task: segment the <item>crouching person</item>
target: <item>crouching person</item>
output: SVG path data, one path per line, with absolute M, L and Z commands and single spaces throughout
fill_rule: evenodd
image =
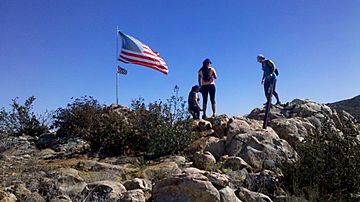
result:
M 194 120 L 195 119 L 199 119 L 200 115 L 201 107 L 200 109 L 199 100 L 200 100 L 198 96 L 199 88 L 200 87 L 196 85 L 194 86 L 193 86 L 189 94 L 188 99 L 188 109 L 191 114 L 192 114 Z

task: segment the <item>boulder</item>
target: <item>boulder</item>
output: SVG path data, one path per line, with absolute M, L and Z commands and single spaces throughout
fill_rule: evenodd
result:
M 152 200 L 159 202 L 182 202 L 186 201 L 207 202 L 220 202 L 220 195 L 218 191 L 206 177 L 202 175 L 177 175 L 179 176 L 174 176 L 166 178 L 155 183 L 152 194 Z
M 199 119 L 201 120 L 193 120 L 193 126 L 194 130 L 199 131 L 199 132 L 206 131 L 212 129 L 212 125 L 211 122 L 203 119 Z
M 127 190 L 142 189 L 140 190 L 146 191 L 150 191 L 152 189 L 152 185 L 150 181 L 146 180 L 147 179 L 134 178 L 134 179 L 126 181 L 123 184 Z
M 224 154 L 225 150 L 225 140 L 221 139 L 217 139 L 217 140 L 210 142 L 209 143 L 205 148 L 204 151 L 208 151 L 209 152 L 217 159 L 218 159 Z
M 61 139 L 60 137 L 54 134 L 51 133 L 41 134 L 40 136 L 37 142 L 36 141 L 36 146 L 41 149 L 48 148 L 50 148 L 55 145 L 60 143 Z
M 234 190 L 229 187 L 226 187 L 224 188 L 220 190 L 219 189 L 220 197 L 220 201 L 223 202 L 241 202 L 241 200 L 237 198 L 236 193 L 235 195 Z
M 10 195 L 4 191 L 0 190 L 0 201 L 3 202 L 16 202 L 17 200 L 16 196 L 12 194 Z
M 293 148 L 284 140 L 279 138 L 273 130 L 264 130 L 260 131 L 257 131 L 241 134 L 236 135 L 231 142 L 226 148 L 226 153 L 231 156 L 238 156 L 245 160 L 250 166 L 256 170 L 261 170 L 263 163 L 263 161 L 267 159 L 277 162 L 288 161 L 286 162 L 293 163 L 298 158 L 297 154 Z
M 77 195 L 83 191 L 87 184 L 84 181 L 79 175 L 78 171 L 72 168 L 63 168 L 65 169 L 61 169 L 58 175 L 57 179 L 57 183 L 60 193 L 72 197 Z
M 194 153 L 199 151 L 201 152 L 205 150 L 207 148 L 209 151 L 211 147 L 207 145 L 213 145 L 211 148 L 212 149 L 214 153 L 221 153 L 221 148 L 218 147 L 222 144 L 217 142 L 221 141 L 219 138 L 211 136 L 206 136 L 208 137 L 202 137 L 196 140 L 190 144 L 188 148 L 185 149 L 186 152 L 190 154 L 194 154 Z M 221 144 L 219 145 L 216 144 Z
M 31 191 L 26 188 L 25 184 L 18 184 L 13 187 L 14 193 L 14 194 L 18 200 L 23 201 L 31 200 L 31 193 L 32 195 Z
M 258 121 L 254 120 L 250 120 L 246 118 L 242 117 L 232 117 L 234 118 L 230 118 L 227 125 L 227 130 L 226 132 L 227 136 L 226 145 L 228 145 L 232 140 L 234 136 L 239 134 L 246 133 L 247 133 L 254 130 L 260 129 L 263 127 L 262 126 Z
M 90 147 L 90 144 L 86 141 L 79 138 L 69 138 L 65 143 L 61 144 L 52 145 L 51 148 L 55 150 L 57 152 L 62 152 L 66 154 L 67 155 L 77 154 L 81 154 L 86 152 L 89 151 Z
M 240 170 L 244 169 L 244 168 L 248 170 L 249 171 L 251 171 L 251 166 L 247 163 L 240 157 L 234 156 L 225 156 L 220 160 L 224 163 L 222 163 L 222 167 L 223 169 Z
M 316 128 L 312 125 L 310 121 L 304 118 L 296 117 L 295 118 L 283 119 L 276 119 L 271 121 L 269 125 L 276 131 L 280 138 L 284 139 L 292 146 L 296 147 L 297 144 L 300 143 L 305 140 L 305 137 L 310 134 L 314 134 L 316 130 Z M 314 118 L 310 118 L 315 122 L 316 122 Z
M 199 168 L 189 167 L 188 168 L 184 168 L 183 170 L 183 174 L 190 175 L 199 174 L 203 175 L 207 172 L 206 171 L 198 169 Z
M 145 202 L 146 200 L 143 190 L 139 189 L 132 189 L 134 190 L 130 190 L 124 193 L 118 202 Z
M 197 152 L 193 155 L 194 167 L 195 167 L 200 169 L 209 171 L 214 169 L 213 168 L 215 167 L 216 161 L 215 157 L 209 152 L 199 153 L 201 152 Z
M 97 201 L 104 201 L 115 202 L 119 200 L 122 196 L 122 194 L 126 192 L 126 188 L 120 183 L 106 180 L 107 181 L 99 181 L 91 183 L 87 185 L 82 193 L 78 196 L 79 200 L 86 202 Z
M 214 136 L 218 137 L 219 138 L 224 138 L 222 137 L 226 136 L 227 126 L 227 122 L 228 124 L 229 119 L 227 115 L 220 115 L 220 116 L 208 118 L 212 125 L 212 129 L 214 130 Z
M 272 200 L 267 196 L 265 194 L 254 192 L 242 187 L 243 188 L 240 188 L 238 195 L 239 199 L 243 201 L 244 202 L 272 202 Z
M 229 180 L 227 176 L 226 175 L 215 172 L 208 172 L 206 173 L 205 174 L 205 175 L 214 186 L 219 189 L 226 187 L 229 183 Z

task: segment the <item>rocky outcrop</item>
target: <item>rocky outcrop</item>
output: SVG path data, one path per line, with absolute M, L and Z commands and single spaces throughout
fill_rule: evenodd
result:
M 273 106 L 271 109 L 271 113 L 269 126 L 275 130 L 279 136 L 281 138 L 289 142 L 294 147 L 305 139 L 307 135 L 320 135 L 325 131 L 329 131 L 334 134 L 342 135 L 343 134 L 359 136 L 360 132 L 359 126 L 351 115 L 343 111 L 337 111 L 324 104 L 320 104 L 307 100 L 296 99 L 281 106 Z M 247 117 L 252 119 L 263 120 L 264 113 L 264 109 L 254 109 Z
M 189 145 L 182 155 L 172 155 L 148 159 L 144 156 L 120 157 L 100 157 L 96 154 L 88 153 L 88 146 L 85 141 L 75 138 L 62 138 L 52 134 L 44 134 L 38 139 L 24 135 L 19 137 L 3 136 L 0 143 L 0 201 L 53 201 L 60 202 L 83 201 L 199 201 L 214 202 L 223 201 L 284 201 L 298 198 L 287 195 L 279 186 L 283 184 L 284 175 L 281 169 L 283 162 L 290 165 L 298 161 L 297 146 L 307 140 L 309 135 L 323 135 L 324 130 L 330 130 L 341 136 L 350 134 L 359 136 L 359 126 L 351 115 L 345 112 L 339 112 L 324 105 L 305 100 L 296 99 L 282 106 L 273 106 L 271 110 L 271 118 L 268 129 L 262 129 L 262 118 L 264 114 L 264 109 L 255 109 L 246 117 L 221 115 L 216 117 L 193 121 L 193 132 L 198 138 Z M 126 116 L 133 112 L 127 108 L 113 105 L 109 109 Z

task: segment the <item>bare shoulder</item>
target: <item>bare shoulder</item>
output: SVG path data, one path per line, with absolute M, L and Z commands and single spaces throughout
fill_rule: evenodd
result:
M 275 64 L 274 63 L 272 60 L 268 59 L 268 60 L 271 64 Z

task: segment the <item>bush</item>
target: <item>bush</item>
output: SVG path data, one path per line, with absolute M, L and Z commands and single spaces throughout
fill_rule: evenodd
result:
M 54 118 L 54 127 L 58 128 L 58 133 L 67 137 L 79 137 L 87 140 L 90 144 L 93 151 L 97 152 L 100 150 L 112 155 L 137 154 L 150 153 L 154 155 L 160 155 L 180 152 L 193 140 L 194 136 L 191 130 L 191 124 L 187 110 L 183 98 L 178 96 L 178 90 L 177 86 L 174 91 L 174 95 L 164 103 L 162 101 L 150 103 L 146 105 L 143 99 L 133 100 L 131 109 L 129 113 L 124 113 L 111 110 L 107 107 L 99 104 L 98 101 L 90 97 L 83 97 L 79 99 L 75 99 L 73 103 L 68 104 L 66 108 L 59 108 L 56 112 Z
M 34 100 L 35 102 L 35 97 L 31 96 L 25 102 L 23 106 L 17 102 L 18 97 L 12 100 L 12 107 L 11 111 L 6 111 L 3 107 L 0 111 L 0 133 L 19 136 L 20 135 L 25 134 L 33 136 L 37 136 L 48 131 L 49 127 L 48 126 L 48 122 L 49 120 L 46 112 L 43 116 L 37 117 L 32 110 Z
M 177 85 L 174 89 L 174 93 L 166 103 L 160 102 L 162 101 L 150 103 L 146 106 L 141 98 L 132 102 L 132 108 L 134 112 L 134 116 L 132 117 L 132 121 L 134 128 L 134 137 L 143 141 L 139 142 L 134 139 L 134 143 L 140 143 L 133 146 L 139 151 L 149 152 L 158 155 L 172 154 L 181 151 L 193 141 L 195 137 L 194 133 L 192 133 L 192 127 L 189 114 L 186 107 L 186 103 L 183 98 L 178 96 L 179 87 L 178 89 Z
M 96 152 L 101 151 L 111 154 L 120 154 L 124 153 L 126 146 L 125 140 L 128 133 L 129 134 L 128 126 L 125 121 L 124 115 L 110 111 L 105 105 L 100 105 L 98 101 L 91 97 L 84 96 L 76 99 L 70 104 L 68 104 L 66 108 L 60 108 L 55 111 L 54 120 L 54 127 L 59 129 L 56 133 L 67 138 L 74 137 L 79 137 L 89 142 L 92 150 Z
M 322 135 L 310 136 L 304 144 L 300 144 L 297 150 L 301 160 L 294 165 L 284 165 L 282 169 L 285 175 L 285 182 L 284 186 L 293 194 L 300 196 L 304 196 L 311 201 L 316 200 L 325 201 L 323 200 L 338 201 L 348 201 L 352 199 L 352 194 L 356 194 L 360 193 L 360 143 L 352 134 L 342 135 L 332 132 L 329 127 L 325 126 Z

